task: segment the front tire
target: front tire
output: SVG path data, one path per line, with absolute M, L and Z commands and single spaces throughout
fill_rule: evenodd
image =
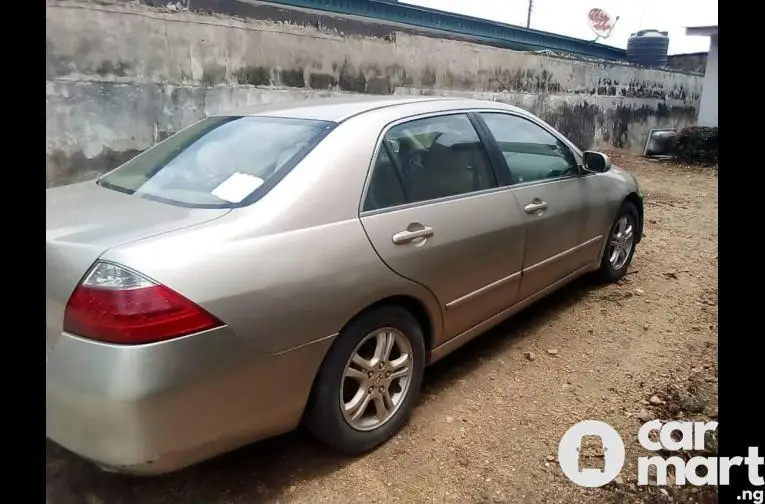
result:
M 608 241 L 605 248 L 600 266 L 596 273 L 597 277 L 603 282 L 610 283 L 618 281 L 625 275 L 634 255 L 636 240 L 636 235 L 639 224 L 639 217 L 636 207 L 629 201 L 623 203 L 609 232 Z
M 420 390 L 425 366 L 425 347 L 422 329 L 414 317 L 406 310 L 397 306 L 382 306 L 362 314 L 342 331 L 330 349 L 316 379 L 307 410 L 306 425 L 313 435 L 334 449 L 349 454 L 358 454 L 371 450 L 394 436 L 409 418 Z

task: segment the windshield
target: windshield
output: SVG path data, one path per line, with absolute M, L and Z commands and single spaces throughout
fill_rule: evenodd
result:
M 293 167 L 331 130 L 333 123 L 311 120 L 245 116 L 208 118 L 188 127 L 142 153 L 100 179 L 99 184 L 107 188 L 176 205 L 209 208 L 228 208 L 250 204 L 268 191 Z

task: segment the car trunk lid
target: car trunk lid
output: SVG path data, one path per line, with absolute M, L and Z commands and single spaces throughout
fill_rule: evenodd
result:
M 109 248 L 206 222 L 229 213 L 229 209 L 197 209 L 170 205 L 100 187 L 95 181 L 91 181 L 46 190 L 46 357 L 54 346 L 63 329 L 64 308 L 73 290 L 93 263 Z

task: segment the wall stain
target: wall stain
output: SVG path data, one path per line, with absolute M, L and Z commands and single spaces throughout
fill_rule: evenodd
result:
M 394 64 L 386 67 L 384 73 L 388 77 L 392 89 L 399 86 L 412 86 L 415 82 L 404 66 L 399 64 Z
M 296 69 L 283 69 L 278 72 L 278 81 L 282 85 L 290 87 L 303 88 L 305 87 L 305 79 L 304 72 L 302 68 L 298 68 Z
M 225 66 L 217 64 L 211 64 L 204 67 L 203 72 L 202 79 L 202 83 L 207 86 L 213 86 L 224 82 L 226 77 L 226 70 Z
M 311 73 L 309 79 L 310 87 L 314 89 L 330 89 L 334 87 L 338 84 L 338 79 L 334 75 L 323 73 Z
M 237 69 L 233 74 L 238 84 L 247 85 L 266 86 L 271 84 L 271 70 L 262 66 L 251 67 L 253 66 L 248 66 Z
M 115 64 L 110 61 L 106 60 L 101 62 L 101 63 L 95 70 L 96 73 L 101 76 L 112 75 L 120 77 L 124 77 L 127 73 L 126 71 L 132 67 L 129 64 L 121 60 Z
M 596 124 L 601 113 L 600 109 L 595 105 L 585 101 L 574 105 L 570 105 L 566 103 L 552 111 L 542 114 L 545 121 L 549 123 L 581 149 L 586 150 L 595 143 L 596 129 Z
M 371 94 L 387 95 L 393 93 L 393 88 L 390 83 L 389 78 L 385 77 L 373 77 L 367 80 L 367 92 Z
M 366 93 L 367 91 L 367 83 L 363 72 L 356 68 L 346 60 L 339 66 L 339 77 L 338 82 L 340 89 L 351 92 Z
M 423 70 L 421 76 L 421 83 L 423 87 L 431 88 L 436 85 L 437 79 L 436 70 L 430 66 L 426 66 Z

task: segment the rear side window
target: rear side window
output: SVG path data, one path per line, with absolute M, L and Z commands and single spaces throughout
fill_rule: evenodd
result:
M 251 116 L 241 116 L 208 118 L 179 132 L 144 152 L 102 178 L 99 182 L 103 187 L 176 205 L 206 208 L 228 208 L 248 204 L 264 194 L 290 169 L 306 155 L 332 128 L 335 124 L 322 121 Z
M 385 134 L 378 153 L 363 210 L 376 210 L 406 203 L 421 202 L 451 196 L 465 194 L 495 187 L 496 181 L 484 148 L 472 124 L 466 115 L 459 114 L 420 119 L 394 126 Z
M 364 210 L 372 210 L 391 207 L 401 205 L 407 203 L 403 190 L 400 178 L 400 174 L 392 162 L 386 146 L 383 146 L 378 155 L 374 166 L 371 180 L 365 203 Z

